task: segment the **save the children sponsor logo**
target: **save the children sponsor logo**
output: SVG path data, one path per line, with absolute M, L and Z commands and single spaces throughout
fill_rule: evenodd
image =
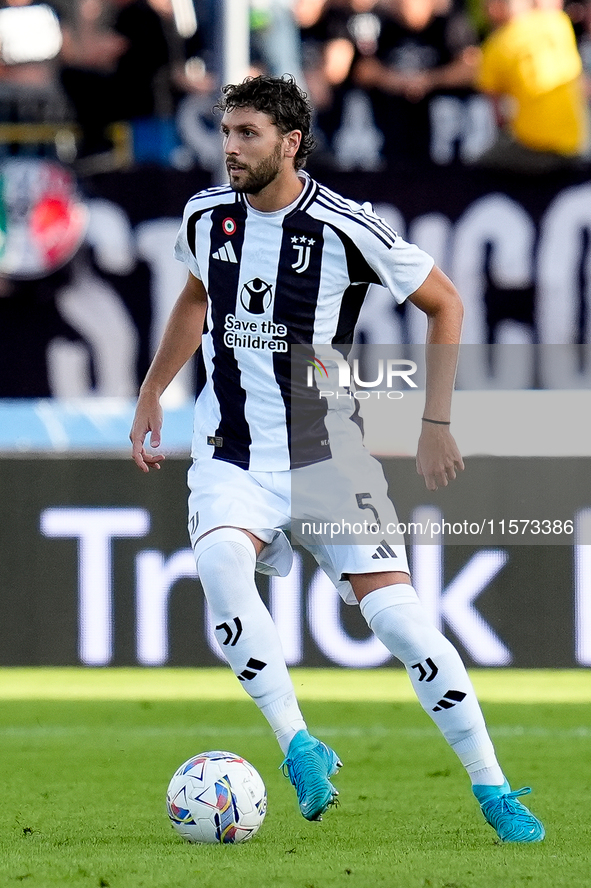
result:
M 260 278 L 255 278 L 243 284 L 240 294 L 240 306 L 252 317 L 240 318 L 231 313 L 226 314 L 224 322 L 224 344 L 231 348 L 244 348 L 284 353 L 288 351 L 288 345 L 286 339 L 288 330 L 285 324 L 277 323 L 270 319 L 258 319 L 251 316 L 263 315 L 270 308 L 273 298 L 273 289 L 272 285 Z
M 251 314 L 263 314 L 271 305 L 273 294 L 272 285 L 259 278 L 255 278 L 243 285 L 240 294 L 240 300 L 241 304 L 246 311 Z
M 285 338 L 287 334 L 287 326 L 268 319 L 260 320 L 239 318 L 229 312 L 225 317 L 224 324 L 224 344 L 230 348 L 245 348 L 283 353 L 288 351 L 288 344 Z

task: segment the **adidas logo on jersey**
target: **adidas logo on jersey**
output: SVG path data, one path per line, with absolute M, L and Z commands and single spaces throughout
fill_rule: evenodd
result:
M 386 540 L 382 540 L 378 547 L 377 546 L 376 552 L 372 555 L 372 559 L 376 559 L 397 558 L 397 556 L 393 549 L 390 547 Z
M 215 259 L 226 262 L 237 263 L 237 258 L 233 247 L 231 241 L 227 241 L 221 248 L 212 254 L 213 259 Z

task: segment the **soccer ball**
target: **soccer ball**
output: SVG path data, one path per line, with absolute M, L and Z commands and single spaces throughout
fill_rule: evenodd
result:
M 184 839 L 192 843 L 239 843 L 249 840 L 257 833 L 265 817 L 267 805 L 266 789 L 262 779 L 254 767 L 242 757 L 226 751 L 208 751 L 193 757 L 180 766 L 171 779 L 167 793 L 167 812 L 174 828 Z

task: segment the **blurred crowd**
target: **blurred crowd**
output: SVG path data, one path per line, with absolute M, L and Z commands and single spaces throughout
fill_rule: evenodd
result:
M 308 93 L 316 113 L 317 161 L 346 169 L 380 169 L 387 165 L 462 162 L 532 174 L 588 164 L 591 91 L 591 0 L 541 0 L 250 0 L 251 73 L 293 74 Z M 197 125 L 193 155 L 184 148 L 179 118 L 200 117 L 210 109 L 221 79 L 220 0 L 0 0 L 0 151 L 4 155 L 52 152 L 84 173 L 145 159 L 185 166 L 201 158 L 207 124 Z

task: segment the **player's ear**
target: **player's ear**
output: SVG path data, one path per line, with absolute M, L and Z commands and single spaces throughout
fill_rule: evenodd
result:
M 302 132 L 299 130 L 294 130 L 284 136 L 284 146 L 285 156 L 295 158 L 296 155 L 301 143 L 302 137 Z

